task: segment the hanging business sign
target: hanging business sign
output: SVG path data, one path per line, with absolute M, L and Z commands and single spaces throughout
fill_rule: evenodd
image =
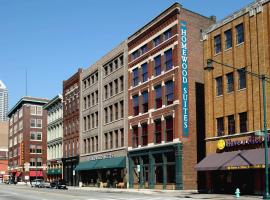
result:
M 189 133 L 189 121 L 188 98 L 188 58 L 187 39 L 187 22 L 185 21 L 180 21 L 181 37 L 181 64 L 182 84 L 182 125 L 183 129 L 182 127 L 183 134 L 182 132 L 183 137 L 188 137 Z

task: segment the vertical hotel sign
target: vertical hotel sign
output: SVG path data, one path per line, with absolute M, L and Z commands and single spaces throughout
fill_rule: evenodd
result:
M 182 136 L 184 137 L 188 137 L 189 133 L 189 121 L 188 98 L 188 59 L 187 40 L 187 25 L 186 21 L 180 21 L 181 37 L 181 64 L 182 84 L 182 133 L 183 131 Z

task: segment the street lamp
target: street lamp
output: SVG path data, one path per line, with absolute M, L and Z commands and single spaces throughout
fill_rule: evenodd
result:
M 239 69 L 229 65 L 216 61 L 212 59 L 207 59 L 207 66 L 203 69 L 209 71 L 210 71 L 214 69 L 213 64 L 213 62 L 229 68 L 231 68 L 241 72 L 244 72 L 252 76 L 256 77 L 262 81 L 263 102 L 263 106 L 264 124 L 264 146 L 265 166 L 265 192 L 263 198 L 264 199 L 270 200 L 269 190 L 269 186 L 268 169 L 269 168 L 268 163 L 268 138 L 267 121 L 266 104 L 266 100 L 265 85 L 266 81 L 269 82 L 270 78 L 265 76 L 264 74 L 258 74 L 248 71 L 245 69 Z

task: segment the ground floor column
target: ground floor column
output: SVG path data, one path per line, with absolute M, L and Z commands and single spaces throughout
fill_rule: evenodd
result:
M 179 143 L 175 145 L 175 165 L 176 181 L 176 190 L 180 190 L 183 189 L 183 185 L 182 172 L 182 144 Z
M 129 188 L 133 188 L 134 186 L 133 181 L 134 183 L 134 178 L 133 175 L 134 177 L 133 173 L 134 175 L 133 171 L 134 163 L 131 156 L 130 158 L 129 156 Z
M 165 154 L 163 152 L 162 156 L 163 164 L 162 163 L 163 167 L 163 189 L 166 189 L 167 183 L 167 158 Z
M 150 173 L 149 178 L 149 187 L 150 189 L 154 189 L 155 183 L 155 166 L 154 168 L 155 162 L 154 157 L 150 152 L 149 155 L 149 175 Z

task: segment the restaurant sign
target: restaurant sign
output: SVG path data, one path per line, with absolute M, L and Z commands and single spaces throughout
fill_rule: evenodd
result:
M 110 153 L 110 154 L 94 155 L 90 157 L 89 156 L 89 160 L 100 160 L 105 159 L 114 158 L 114 154 Z
M 251 137 L 241 139 L 239 140 L 226 140 L 225 142 L 225 146 L 228 147 L 234 147 L 242 145 L 247 145 L 262 144 L 264 141 L 264 137 L 260 137 L 250 136 Z M 268 134 L 268 143 L 270 140 L 270 138 Z
M 255 165 L 249 166 L 250 165 L 242 166 L 227 166 L 226 168 L 227 170 L 231 170 L 246 169 L 252 169 L 265 168 L 265 165 L 263 164 L 257 164 L 259 165 Z

